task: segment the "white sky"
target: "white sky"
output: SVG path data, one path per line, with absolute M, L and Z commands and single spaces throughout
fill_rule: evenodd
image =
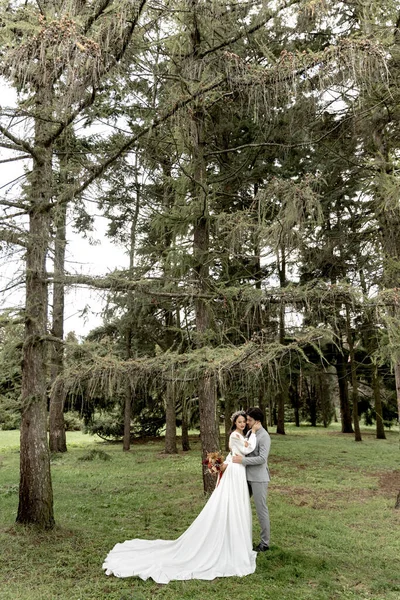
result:
M 72 231 L 72 227 L 68 226 L 68 238 L 66 255 L 67 259 L 66 268 L 69 273 L 80 273 L 90 275 L 104 275 L 116 268 L 128 267 L 128 257 L 122 247 L 112 244 L 105 234 L 107 226 L 106 219 L 95 216 L 94 228 L 88 235 L 86 239 Z M 97 292 L 83 287 L 67 290 L 65 309 L 65 334 L 73 330 L 79 336 L 85 335 L 92 329 L 101 324 L 102 320 L 100 314 L 104 304 L 104 292 Z M 19 274 L 23 273 L 22 253 L 18 254 L 0 263 L 0 289 L 4 289 Z M 0 197 L 4 197 L 8 183 L 23 173 L 23 161 L 0 164 Z M 24 290 L 18 289 L 11 289 L 5 293 L 0 293 L 0 310 L 13 306 L 23 306 L 24 300 Z M 0 82 L 0 104 L 2 108 L 15 106 L 15 93 Z M 16 154 L 0 147 L 0 158 L 8 158 Z M 80 314 L 87 309 L 84 317 Z

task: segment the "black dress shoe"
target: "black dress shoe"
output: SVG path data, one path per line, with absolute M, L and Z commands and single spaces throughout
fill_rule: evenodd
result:
M 263 552 L 269 550 L 269 546 L 262 543 L 261 543 L 254 547 L 254 550 L 257 552 Z

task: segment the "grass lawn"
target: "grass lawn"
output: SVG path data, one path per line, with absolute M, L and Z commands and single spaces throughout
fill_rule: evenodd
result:
M 400 600 L 400 511 L 394 509 L 395 499 L 400 487 L 399 434 L 387 431 L 388 440 L 376 441 L 372 428 L 363 430 L 363 443 L 354 443 L 352 435 L 342 435 L 334 425 L 328 429 L 304 427 L 288 427 L 286 436 L 272 435 L 270 462 L 272 478 L 269 495 L 272 535 L 271 551 L 258 555 L 256 573 L 244 578 L 221 578 L 211 582 L 199 581 L 172 582 L 165 586 L 134 578 L 120 579 L 105 576 L 101 568 L 103 559 L 116 542 L 138 537 L 172 539 L 179 536 L 198 514 L 205 502 L 202 492 L 199 440 L 193 437 L 191 451 L 174 456 L 162 455 L 163 440 L 135 444 L 130 453 L 123 453 L 120 445 L 107 444 L 80 433 L 68 433 L 68 453 L 52 458 L 52 473 L 57 527 L 50 533 L 39 533 L 33 529 L 15 525 L 18 500 L 19 461 L 19 432 L 0 431 L 0 600 L 7 600 L 234 600 L 332 600 L 341 599 Z M 258 522 L 254 512 L 254 541 L 258 541 Z

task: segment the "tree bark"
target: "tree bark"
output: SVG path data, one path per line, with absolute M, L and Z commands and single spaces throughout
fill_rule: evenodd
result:
M 167 384 L 165 402 L 166 431 L 165 436 L 165 453 L 170 454 L 177 454 L 176 417 L 176 402 L 174 381 Z M 168 215 L 173 207 L 174 199 L 174 195 L 171 183 L 172 166 L 170 157 L 164 156 L 161 164 L 163 173 L 163 209 L 165 214 Z M 173 233 L 170 226 L 165 225 L 164 230 L 162 255 L 163 273 L 166 280 L 171 274 L 171 259 L 169 253 L 173 239 Z M 175 324 L 173 310 L 169 308 L 165 310 L 165 324 L 166 332 L 165 336 L 166 346 L 168 350 L 172 349 L 175 339 L 173 328 Z
M 194 226 L 193 239 L 193 248 L 196 276 L 199 290 L 206 290 L 209 273 L 208 261 L 209 241 L 209 226 L 208 201 L 206 189 L 206 163 L 204 155 L 204 127 L 203 120 L 205 116 L 200 108 L 195 114 L 192 122 L 193 132 L 193 149 L 195 192 L 198 217 Z M 205 459 L 207 452 L 218 451 L 220 446 L 219 437 L 219 431 L 216 425 L 216 418 L 217 400 L 214 380 L 206 375 L 199 380 L 198 389 L 200 420 L 200 435 L 203 461 Z M 204 344 L 204 334 L 208 331 L 210 321 L 207 304 L 202 298 L 195 298 L 195 309 L 196 329 L 199 347 Z M 215 487 L 215 478 L 203 469 L 203 484 L 205 493 L 211 493 Z
M 56 231 L 54 253 L 54 271 L 55 279 L 53 286 L 52 335 L 60 340 L 60 343 L 53 343 L 51 349 L 51 378 L 52 384 L 63 371 L 64 363 L 64 347 L 62 343 L 64 336 L 64 309 L 65 287 L 61 282 L 65 272 L 66 230 L 67 207 L 68 202 L 57 204 L 54 213 L 54 221 Z M 64 415 L 65 392 L 64 385 L 61 383 L 54 387 L 50 398 L 49 417 L 49 443 L 51 452 L 66 452 L 67 448 Z M 68 162 L 70 158 L 69 145 L 69 135 L 66 131 L 61 140 L 60 165 L 60 179 L 61 189 L 68 184 Z
M 131 424 L 132 402 L 133 396 L 131 386 L 129 381 L 125 381 L 125 386 L 124 409 L 124 416 L 123 439 L 123 451 L 126 452 L 130 451 L 131 443 Z
M 188 402 L 187 398 L 183 397 L 182 402 L 182 423 L 181 427 L 182 433 L 181 443 L 183 451 L 190 451 L 189 432 L 189 419 Z
M 336 368 L 338 381 L 340 402 L 341 427 L 342 433 L 353 433 L 351 414 L 348 394 L 347 371 L 344 354 L 342 352 L 340 348 L 336 355 Z
M 275 404 L 274 399 L 272 395 L 270 390 L 268 401 L 268 418 L 269 416 L 268 424 L 271 428 L 276 424 L 275 415 Z
M 350 367 L 351 373 L 352 391 L 353 413 L 353 419 L 355 439 L 356 442 L 362 441 L 362 439 L 359 422 L 358 407 L 359 398 L 358 389 L 358 385 L 355 358 L 353 334 L 351 330 L 350 317 L 350 313 L 348 305 L 346 305 L 346 318 L 347 340 L 349 348 Z
M 229 441 L 231 425 L 231 415 L 233 411 L 232 397 L 229 391 L 228 391 L 225 397 L 225 407 L 224 424 L 225 434 L 224 445 L 225 451 L 229 452 Z
M 287 399 L 288 391 L 287 381 L 283 380 L 280 384 L 280 389 L 277 396 L 277 424 L 276 433 L 278 434 L 285 435 L 285 404 Z M 287 286 L 286 271 L 286 264 L 285 249 L 282 245 L 277 254 L 277 261 L 280 286 L 281 289 Z M 282 303 L 279 308 L 279 341 L 282 346 L 285 342 L 285 307 Z M 286 373 L 282 373 L 281 377 L 285 379 Z
M 192 182 L 194 214 L 193 237 L 193 252 L 194 274 L 196 279 L 198 291 L 204 292 L 208 291 L 209 269 L 209 204 L 207 185 L 207 163 L 205 155 L 205 132 L 206 114 L 202 106 L 202 99 L 198 99 L 193 105 L 189 124 L 190 128 L 190 148 L 192 163 Z M 200 422 L 200 437 L 203 461 L 208 452 L 219 451 L 220 446 L 219 433 L 216 422 L 216 416 L 217 402 L 215 380 L 211 377 L 204 375 L 200 379 L 198 385 L 198 391 Z M 190 51 L 188 58 L 187 66 L 189 77 L 196 73 L 196 78 L 201 79 L 203 67 L 200 56 L 201 36 L 197 14 L 198 0 L 188 0 L 188 8 L 190 12 Z M 194 302 L 197 343 L 198 348 L 205 344 L 205 335 L 210 325 L 210 317 L 207 304 L 203 298 L 197 297 Z M 215 478 L 203 469 L 203 485 L 205 493 L 211 493 L 215 487 Z
M 176 410 L 175 389 L 174 383 L 168 381 L 166 387 L 166 403 L 165 401 L 166 409 L 166 421 L 165 444 L 165 448 L 164 450 L 166 454 L 177 454 L 176 429 Z
M 53 496 L 50 469 L 50 454 L 47 439 L 46 346 L 47 307 L 46 258 L 49 245 L 50 215 L 50 201 L 52 194 L 52 146 L 45 143 L 51 117 L 52 87 L 45 82 L 36 92 L 35 152 L 32 170 L 29 180 L 29 199 L 31 208 L 29 215 L 29 233 L 26 254 L 26 276 L 25 331 L 23 349 L 21 398 L 23 407 L 20 434 L 20 479 L 17 523 L 33 524 L 42 529 L 49 529 L 54 527 Z
M 219 440 L 219 433 L 216 429 L 216 388 L 214 378 L 208 378 L 204 377 L 199 384 L 199 400 L 200 422 L 200 435 L 203 460 L 206 456 L 207 452 L 218 451 L 220 443 Z M 211 493 L 215 488 L 216 481 L 214 476 L 203 470 L 203 487 L 205 493 Z
M 277 418 L 276 433 L 278 434 L 285 435 L 285 394 L 282 388 L 278 393 L 277 398 Z
M 376 439 L 386 439 L 383 420 L 382 404 L 380 390 L 380 380 L 376 364 L 372 364 L 372 384 L 374 399 L 375 410 L 376 426 Z
M 311 381 L 309 386 L 306 378 L 306 384 L 308 399 L 308 405 L 310 417 L 310 424 L 313 428 L 317 426 L 317 387 L 315 381 Z
M 137 226 L 139 214 L 141 195 L 141 189 L 137 174 L 137 167 L 135 170 L 135 186 L 136 196 L 134 209 L 130 228 L 129 251 L 129 279 L 133 279 L 134 273 L 137 231 Z M 132 407 L 134 396 L 130 382 L 127 381 L 125 387 L 124 410 L 124 426 L 123 451 L 129 452 L 131 444 L 131 429 Z M 132 341 L 134 333 L 132 322 L 129 318 L 133 311 L 134 298 L 132 290 L 128 290 L 127 303 L 128 322 L 125 334 L 125 353 L 127 361 L 132 357 Z
M 398 360 L 395 365 L 394 371 L 395 375 L 396 393 L 398 412 L 398 423 L 400 427 L 400 363 Z

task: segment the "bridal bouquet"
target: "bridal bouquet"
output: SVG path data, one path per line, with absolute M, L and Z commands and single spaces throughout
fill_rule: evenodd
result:
M 202 464 L 205 465 L 209 473 L 216 474 L 221 472 L 221 467 L 224 461 L 224 460 L 220 452 L 207 452 L 206 459 L 202 461 Z

